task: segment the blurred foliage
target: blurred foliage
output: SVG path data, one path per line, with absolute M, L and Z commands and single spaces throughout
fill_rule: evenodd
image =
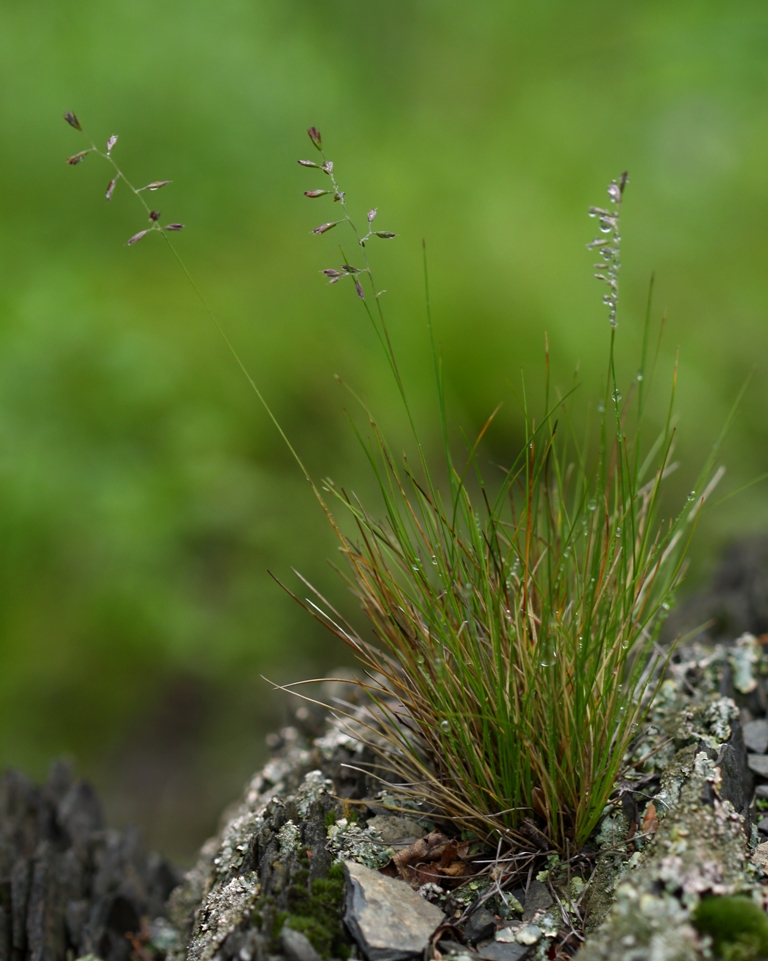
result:
M 179 851 L 190 850 L 262 755 L 261 740 L 277 709 L 260 674 L 286 681 L 328 671 L 346 657 L 269 578 L 268 569 L 289 583 L 295 566 L 345 609 L 354 608 L 325 562 L 336 547 L 310 492 L 159 237 L 123 246 L 143 226 L 141 209 L 120 184 L 109 206 L 103 200 L 109 169 L 93 156 L 73 170 L 63 160 L 86 145 L 61 117 L 70 108 L 99 143 L 118 132 L 117 158 L 133 181 L 173 180 L 156 200 L 165 217 L 187 224 L 177 243 L 194 276 L 315 476 L 330 476 L 364 495 L 372 487 L 345 413 L 351 402 L 333 374 L 364 392 L 397 448 L 406 432 L 382 358 L 351 288 L 324 286 L 317 271 L 341 262 L 334 236 L 312 237 L 309 229 L 330 217 L 325 201 L 302 198 L 323 176 L 295 164 L 313 152 L 304 129 L 316 123 L 354 208 L 379 207 L 380 223 L 400 236 L 372 250 L 404 374 L 422 424 L 436 422 L 425 334 L 421 241 L 427 239 L 433 305 L 457 429 L 473 437 L 499 400 L 505 403 L 488 438 L 487 459 L 507 462 L 519 436 L 519 370 L 533 387 L 541 377 L 544 330 L 549 334 L 555 380 L 567 384 L 577 364 L 594 395 L 604 374 L 608 320 L 584 245 L 595 233 L 585 208 L 602 201 L 608 180 L 629 168 L 619 335 L 628 380 L 634 368 L 650 273 L 656 271 L 655 317 L 668 313 L 659 384 L 668 383 L 676 347 L 681 344 L 678 494 L 684 494 L 751 366 L 757 373 L 725 452 L 729 491 L 768 470 L 766 294 L 768 12 L 759 0 L 609 3 L 424 0 L 242 0 L 105 3 L 101 0 L 0 0 L 0 139 L 3 285 L 0 289 L 0 760 L 38 774 L 56 753 L 68 752 L 106 789 L 117 784 L 113 806 Z M 724 537 L 766 524 L 765 486 L 756 486 L 708 514 L 698 541 L 699 571 Z M 156 762 L 136 762 L 137 745 Z

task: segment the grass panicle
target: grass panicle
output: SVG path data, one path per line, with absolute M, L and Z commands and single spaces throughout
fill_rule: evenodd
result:
M 298 163 L 324 176 L 321 187 L 304 191 L 307 198 L 338 204 L 339 217 L 313 228 L 318 237 L 346 224 L 356 254 L 321 272 L 331 284 L 350 283 L 378 337 L 416 443 L 417 464 L 399 463 L 363 402 L 370 433 L 360 438 L 377 481 L 384 509 L 381 518 L 331 480 L 320 486 L 312 479 L 167 236 L 178 224 L 162 226 L 143 196 L 170 183 L 162 180 L 134 189 L 112 157 L 116 136 L 102 152 L 94 145 L 68 159 L 74 167 L 94 151 L 113 167 L 106 199 L 123 180 L 145 207 L 150 225 L 129 240 L 129 245 L 159 230 L 295 459 L 341 543 L 348 581 L 372 627 L 373 642 L 363 637 L 315 591 L 302 603 L 352 650 L 366 673 L 359 683 L 370 699 L 371 742 L 397 779 L 400 796 L 428 803 L 434 812 L 482 838 L 536 849 L 579 850 L 596 827 L 659 675 L 658 632 L 683 571 L 683 560 L 699 511 L 721 473 L 712 474 L 716 444 L 683 509 L 672 519 L 661 519 L 661 486 L 672 469 L 674 375 L 665 427 L 649 444 L 643 436 L 653 363 L 649 365 L 650 297 L 638 377 L 622 400 L 615 366 L 624 174 L 608 186 L 608 206 L 589 208 L 601 234 L 587 246 L 600 254 L 596 277 L 608 287 L 609 330 L 605 389 L 591 424 L 583 422 L 574 391 L 562 396 L 549 384 L 549 353 L 545 352 L 545 405 L 537 418 L 529 408 L 524 385 L 521 394 L 526 440 L 511 464 L 487 483 L 477 453 L 489 421 L 461 463 L 452 454 L 441 361 L 434 338 L 427 287 L 427 319 L 442 430 L 445 483 L 440 487 L 426 457 L 404 385 L 368 254 L 369 244 L 396 234 L 375 228 L 377 209 L 367 212 L 364 230 L 358 229 L 316 127 L 307 132 L 321 158 Z M 357 535 L 346 537 L 332 507 L 351 516 Z M 81 132 L 78 117 L 68 112 L 64 120 Z

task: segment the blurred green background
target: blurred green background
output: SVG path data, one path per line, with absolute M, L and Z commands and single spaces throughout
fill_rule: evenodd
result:
M 380 351 L 350 285 L 325 286 L 318 271 L 339 264 L 338 235 L 310 236 L 310 228 L 333 217 L 332 204 L 301 196 L 325 179 L 295 162 L 315 154 L 304 130 L 317 124 L 354 213 L 378 206 L 377 224 L 400 235 L 371 249 L 416 416 L 430 438 L 436 423 L 424 318 L 421 242 L 427 240 L 435 324 L 443 349 L 452 420 L 471 437 L 500 400 L 505 402 L 483 456 L 507 463 L 519 439 L 519 371 L 534 385 L 541 374 L 544 332 L 549 334 L 556 380 L 567 384 L 576 363 L 593 394 L 603 377 L 609 324 L 585 245 L 595 234 L 585 208 L 605 202 L 605 185 L 626 167 L 632 179 L 625 201 L 620 348 L 627 380 L 635 369 L 649 276 L 656 272 L 655 316 L 669 315 L 658 384 L 665 384 L 679 343 L 680 472 L 671 492 L 683 497 L 752 365 L 756 375 L 725 449 L 726 493 L 768 470 L 768 269 L 768 111 L 768 14 L 764 2 L 660 2 L 457 0 L 223 0 L 218 1 L 0 0 L 0 211 L 0 585 L 0 766 L 17 765 L 39 778 L 53 757 L 67 753 L 101 789 L 113 823 L 140 821 L 154 846 L 187 859 L 264 756 L 263 735 L 284 710 L 260 675 L 284 682 L 326 673 L 348 657 L 268 576 L 268 569 L 295 587 L 294 566 L 353 617 L 354 603 L 326 563 L 336 546 L 310 491 L 159 236 L 126 248 L 125 240 L 144 226 L 143 211 L 120 184 L 110 205 L 103 200 L 110 170 L 95 156 L 73 169 L 64 159 L 87 145 L 61 118 L 72 109 L 100 145 L 117 132 L 115 156 L 133 181 L 173 180 L 154 200 L 164 219 L 187 224 L 177 241 L 182 257 L 315 477 L 330 476 L 366 497 L 372 486 L 347 419 L 350 397 L 334 380 L 335 373 L 366 395 L 397 448 L 406 430 Z M 724 539 L 768 526 L 766 487 L 758 485 L 707 514 L 699 532 L 690 583 L 705 575 Z

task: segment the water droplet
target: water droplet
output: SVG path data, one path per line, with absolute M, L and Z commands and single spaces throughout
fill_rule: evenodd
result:
M 665 602 L 662 602 L 661 606 L 664 611 L 669 611 L 670 609 L 670 605 L 667 601 L 663 601 Z
M 638 370 L 636 377 L 637 381 L 643 381 L 644 377 L 642 370 Z
M 627 650 L 629 647 L 629 642 L 628 640 L 624 640 L 621 645 L 623 650 Z
M 614 403 L 618 403 L 622 399 L 622 395 L 618 389 L 614 389 L 611 395 Z
M 451 727 L 448 720 L 443 720 L 440 724 L 440 728 L 442 732 L 446 733 L 450 732 Z
M 590 512 L 594 512 L 597 508 L 597 501 L 594 499 L 590 499 L 588 502 L 587 507 Z
M 687 498 L 688 502 L 690 502 L 694 500 L 696 496 L 696 492 L 695 490 L 691 490 Z
M 604 413 L 605 411 L 605 406 L 604 404 L 602 401 L 598 402 L 597 409 L 599 413 Z

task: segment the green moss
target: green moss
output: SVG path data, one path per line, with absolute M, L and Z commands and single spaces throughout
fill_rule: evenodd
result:
M 350 951 L 342 922 L 345 880 L 342 864 L 333 864 L 325 878 L 317 878 L 308 886 L 308 872 L 302 868 L 294 872 L 288 894 L 288 911 L 278 913 L 275 917 L 271 934 L 274 950 L 282 928 L 286 923 L 292 929 L 305 935 L 322 958 L 338 958 L 344 961 L 349 957 Z
M 749 898 L 741 896 L 712 897 L 702 901 L 694 915 L 694 922 L 699 932 L 711 936 L 715 953 L 725 961 L 758 961 L 768 955 L 768 916 Z

